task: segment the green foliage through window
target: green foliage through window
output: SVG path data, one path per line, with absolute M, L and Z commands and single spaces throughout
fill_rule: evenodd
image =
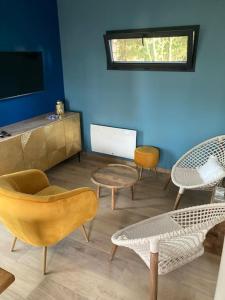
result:
M 104 36 L 106 51 L 108 69 L 121 70 L 144 70 L 177 71 L 194 71 L 196 58 L 198 37 L 200 25 L 195 25 L 193 26 L 172 27 L 162 28 L 153 28 L 143 29 L 127 30 L 107 31 Z
M 181 36 L 179 37 L 171 37 L 151 38 L 147 38 L 115 39 L 111 40 L 111 49 L 114 62 L 140 62 L 138 63 L 146 62 L 150 62 L 154 63 L 159 62 L 165 62 L 174 63 L 172 62 L 181 63 L 187 63 L 187 54 L 188 36 Z

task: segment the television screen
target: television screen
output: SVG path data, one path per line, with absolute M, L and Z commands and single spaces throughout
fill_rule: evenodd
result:
M 43 90 L 44 88 L 43 68 L 42 53 L 40 52 L 0 52 L 0 100 L 7 98 L 23 95 Z

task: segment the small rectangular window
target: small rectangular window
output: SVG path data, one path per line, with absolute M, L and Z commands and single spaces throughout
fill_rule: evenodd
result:
M 156 28 L 150 29 L 109 31 L 108 30 L 104 36 L 106 51 L 108 69 L 123 70 L 150 70 L 173 71 L 194 71 L 195 67 L 195 63 L 199 30 L 200 26 L 196 25 L 194 26 L 188 26 L 164 28 Z

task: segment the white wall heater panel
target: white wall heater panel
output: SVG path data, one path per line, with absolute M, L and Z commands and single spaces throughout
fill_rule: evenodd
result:
M 136 137 L 137 133 L 135 130 L 131 130 L 111 127 L 91 124 L 90 132 L 91 136 L 91 145 L 92 151 L 121 157 L 125 158 L 134 159 L 134 153 L 136 146 Z

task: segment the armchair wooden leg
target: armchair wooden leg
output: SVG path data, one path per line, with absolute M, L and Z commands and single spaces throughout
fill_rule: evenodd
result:
M 150 300 L 157 300 L 158 288 L 158 253 L 150 253 Z
M 180 191 L 180 189 L 177 195 L 173 209 L 174 210 L 176 210 L 178 208 L 181 198 L 182 194 L 183 196 L 183 191 Z
M 11 248 L 11 252 L 15 251 L 14 250 L 15 245 L 17 240 L 17 237 L 14 237 L 13 242 Z
M 134 199 L 134 186 L 131 186 L 131 195 L 133 201 Z
M 169 176 L 169 178 L 166 182 L 166 183 L 163 188 L 165 190 L 166 190 L 171 182 L 171 176 Z
M 115 201 L 116 203 L 115 194 L 115 190 L 116 192 L 115 188 L 112 188 L 112 205 L 111 203 L 112 207 L 112 210 L 115 210 Z
M 81 232 L 82 230 L 83 235 L 85 238 L 86 242 L 89 242 L 89 239 L 85 228 L 83 224 L 81 227 Z
M 99 200 L 100 196 L 100 186 L 98 184 L 97 189 L 97 197 Z
M 44 246 L 43 249 L 43 275 L 46 275 L 47 274 L 46 270 L 47 256 L 47 246 Z
M 142 179 L 143 167 L 141 167 L 139 174 L 139 180 L 141 180 Z
M 116 251 L 118 247 L 118 245 L 113 245 L 111 252 L 110 259 L 110 261 L 112 261 L 115 255 Z

